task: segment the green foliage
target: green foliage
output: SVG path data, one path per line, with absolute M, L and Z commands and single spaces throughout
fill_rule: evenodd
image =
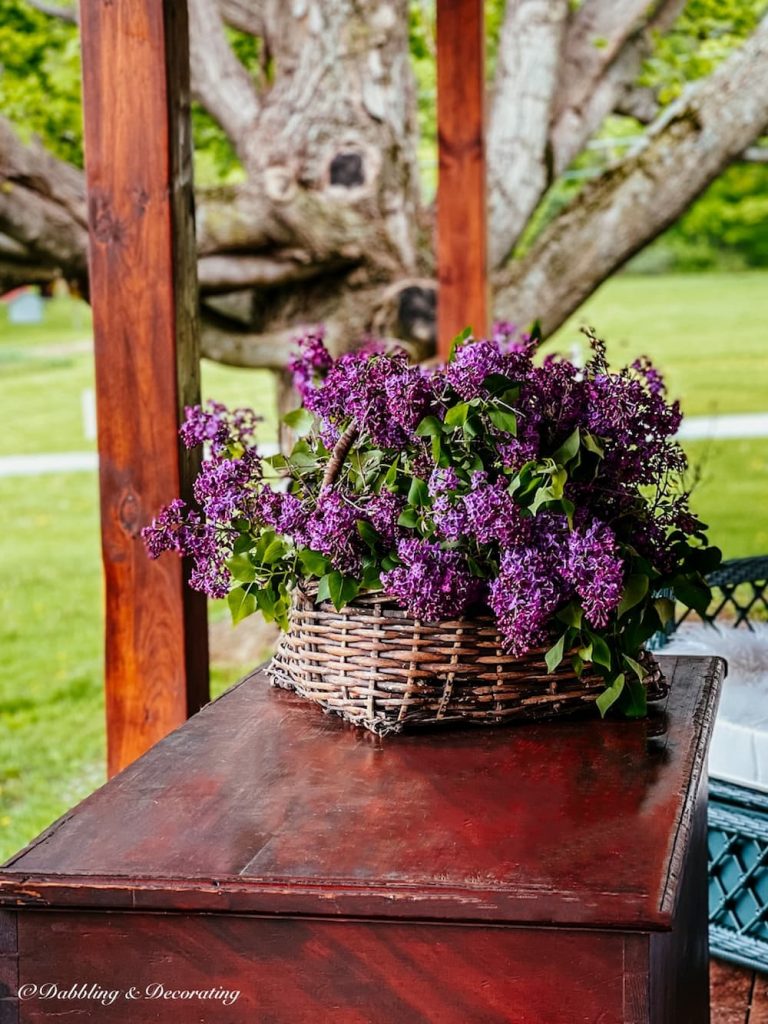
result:
M 646 255 L 646 261 L 655 254 L 668 256 L 661 266 L 687 270 L 714 269 L 728 260 L 731 266 L 768 267 L 768 164 L 741 164 L 732 165 L 721 176 Z
M 706 76 L 752 33 L 766 8 L 766 0 L 689 0 L 671 30 L 657 37 L 653 55 L 646 61 L 639 83 L 656 89 L 660 100 L 664 105 L 677 98 L 687 83 Z
M 70 23 L 44 15 L 20 0 L 0 0 L 0 109 L 17 127 L 23 135 L 38 134 L 46 146 L 58 157 L 82 167 L 83 158 L 80 95 L 80 60 L 77 28 Z

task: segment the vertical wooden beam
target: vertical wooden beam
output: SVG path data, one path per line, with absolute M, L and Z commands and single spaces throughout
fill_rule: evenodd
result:
M 487 223 L 485 137 L 485 44 L 483 0 L 437 0 L 437 112 L 439 159 L 439 174 L 437 214 L 438 320 L 438 353 L 445 357 L 453 337 L 467 325 L 479 336 L 488 329 L 489 295 L 487 265 Z
M 168 556 L 152 563 L 144 552 L 139 531 L 167 500 L 189 491 L 195 464 L 180 447 L 177 431 L 183 406 L 199 400 L 199 355 L 189 109 L 189 68 L 186 0 L 81 0 L 81 38 L 90 237 L 90 291 L 94 320 L 103 560 L 106 592 L 106 698 L 109 772 L 116 772 L 181 723 L 208 698 L 208 661 L 205 599 L 186 588 L 182 563 Z

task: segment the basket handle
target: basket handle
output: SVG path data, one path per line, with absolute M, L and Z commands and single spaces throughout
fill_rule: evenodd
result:
M 324 473 L 320 489 L 320 494 L 331 488 L 336 480 L 346 458 L 359 430 L 353 421 L 339 437 L 332 451 Z

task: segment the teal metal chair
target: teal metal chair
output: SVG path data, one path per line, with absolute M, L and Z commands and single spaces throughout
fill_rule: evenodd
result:
M 710 952 L 715 956 L 762 971 L 768 971 L 768 794 L 711 778 L 709 788 L 709 815 L 708 824 Z M 768 619 L 768 556 L 729 560 L 707 578 L 713 590 L 714 601 L 702 619 L 708 622 L 751 628 L 756 619 Z M 662 648 L 669 638 L 669 634 L 655 637 L 654 648 Z M 682 621 L 698 615 L 689 611 L 671 627 L 673 631 Z

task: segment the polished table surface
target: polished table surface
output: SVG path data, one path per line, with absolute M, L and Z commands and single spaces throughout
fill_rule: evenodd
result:
M 445 730 L 383 738 L 358 730 L 283 691 L 272 689 L 259 671 L 234 687 L 53 825 L 0 870 L 0 905 L 318 915 L 658 929 L 670 927 L 681 859 L 687 842 L 724 666 L 718 659 L 662 658 L 671 693 L 646 721 L 602 720 L 595 716 L 508 727 Z

